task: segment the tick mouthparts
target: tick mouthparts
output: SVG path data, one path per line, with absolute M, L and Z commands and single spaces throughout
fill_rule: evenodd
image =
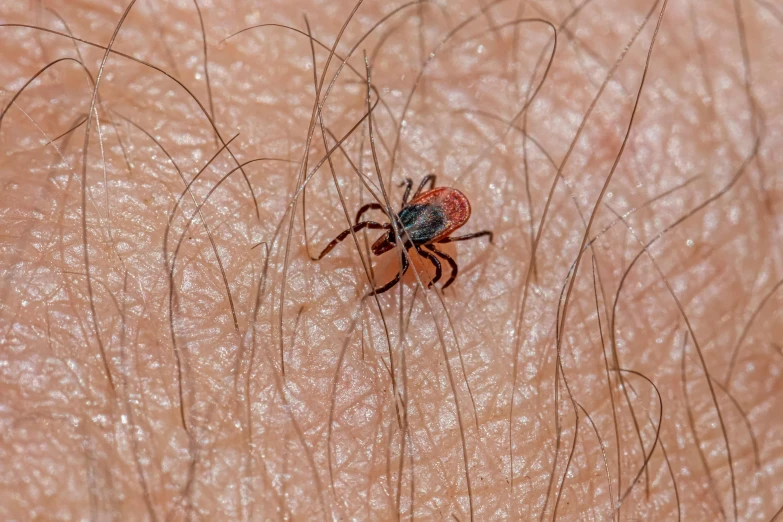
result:
M 387 235 L 383 235 L 374 242 L 372 246 L 372 250 L 374 255 L 380 255 L 390 250 L 394 247 L 394 243 L 389 241 Z

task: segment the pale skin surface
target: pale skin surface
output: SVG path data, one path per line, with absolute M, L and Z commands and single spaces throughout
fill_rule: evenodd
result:
M 493 229 L 494 246 L 484 238 L 443 247 L 459 262 L 460 276 L 446 292 L 422 291 L 412 269 L 401 287 L 379 297 L 388 336 L 358 251 L 351 235 L 319 263 L 309 260 L 303 232 L 301 182 L 324 157 L 324 140 L 314 109 L 312 54 L 307 37 L 279 27 L 256 28 L 221 43 L 230 34 L 261 23 L 280 23 L 307 33 L 303 13 L 312 25 L 319 81 L 338 31 L 351 15 L 352 2 L 260 2 L 224 0 L 199 4 L 207 41 L 207 79 L 201 25 L 194 1 L 137 1 L 122 25 L 112 48 L 154 65 L 181 81 L 204 107 L 165 74 L 117 55 L 109 56 L 93 96 L 105 50 L 30 29 L 0 27 L 2 108 L 43 66 L 65 57 L 24 91 L 5 114 L 0 131 L 1 309 L 0 519 L 88 520 L 538 520 L 772 520 L 783 503 L 783 363 L 781 223 L 781 37 L 783 9 L 768 1 L 668 2 L 640 98 L 638 89 L 662 3 L 594 0 L 575 13 L 578 2 L 504 2 L 479 15 L 481 0 L 408 5 L 359 45 L 326 101 L 323 124 L 340 139 L 367 113 L 364 50 L 370 56 L 372 81 L 383 99 L 372 120 L 379 169 L 394 210 L 399 206 L 401 180 L 431 173 L 469 196 L 474 216 L 457 234 Z M 128 2 L 0 1 L 0 22 L 40 26 L 107 46 Z M 348 224 L 327 162 L 314 174 L 306 192 L 307 237 L 313 257 Z M 331 157 L 350 220 L 369 197 L 351 163 L 378 186 L 366 119 L 338 151 Z M 183 197 L 167 233 L 169 218 L 189 182 L 222 147 L 205 114 L 212 114 L 223 139 L 239 162 L 257 159 L 217 188 L 201 210 L 214 243 L 193 211 L 235 163 L 225 149 Z M 336 49 L 342 58 L 379 19 L 400 5 L 367 1 L 352 20 Z M 393 277 L 397 252 L 373 262 L 379 286 Z M 436 49 L 410 102 L 394 159 L 396 132 L 422 63 Z M 85 123 L 80 126 L 94 101 L 85 169 Z M 342 59 L 334 56 L 321 91 L 323 96 Z M 561 296 L 570 268 L 579 259 L 575 284 Z M 618 158 L 637 97 L 638 104 L 627 144 Z M 553 28 L 558 28 L 557 49 L 548 74 Z M 311 121 L 314 126 L 306 170 L 302 165 Z M 521 111 L 543 80 L 526 118 Z M 416 264 L 423 288 L 432 275 Z M 580 256 L 580 243 L 602 235 Z M 364 232 L 355 236 L 366 260 Z M 388 222 L 377 209 L 364 217 Z

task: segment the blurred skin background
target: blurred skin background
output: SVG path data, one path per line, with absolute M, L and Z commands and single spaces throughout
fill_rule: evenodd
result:
M 433 1 L 385 3 L 328 2 L 29 0 L 0 2 L 0 169 L 1 271 L 0 302 L 0 517 L 6 520 L 754 520 L 773 521 L 783 504 L 782 338 L 781 155 L 780 5 L 764 0 Z M 492 229 L 495 244 L 480 240 L 450 245 L 460 275 L 447 291 L 426 288 L 433 272 L 418 258 L 400 286 L 376 298 L 363 296 L 395 275 L 400 253 L 367 256 L 375 231 L 350 236 L 320 262 L 311 261 L 373 197 L 398 210 L 405 177 L 417 184 L 428 173 L 469 196 L 474 214 L 459 234 Z M 371 77 L 368 124 L 367 63 Z M 376 209 L 370 219 L 388 222 Z

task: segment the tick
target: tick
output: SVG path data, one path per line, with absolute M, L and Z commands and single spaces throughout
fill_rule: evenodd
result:
M 448 288 L 454 281 L 458 272 L 457 263 L 452 257 L 439 249 L 436 245 L 488 236 L 490 244 L 493 240 L 493 232 L 487 230 L 456 237 L 450 235 L 468 221 L 471 214 L 471 206 L 466 196 L 457 189 L 446 187 L 434 188 L 436 175 L 427 175 L 422 180 L 412 199 L 408 201 L 413 183 L 408 177 L 403 184 L 406 186 L 402 199 L 401 209 L 394 217 L 406 251 L 412 248 L 422 257 L 429 261 L 435 267 L 435 275 L 429 286 L 440 280 L 442 273 L 441 260 L 447 261 L 452 274 L 442 288 Z M 357 213 L 354 226 L 342 232 L 326 246 L 317 259 L 320 260 L 351 233 L 365 229 L 389 231 L 374 242 L 371 249 L 374 255 L 380 255 L 392 249 L 396 244 L 396 237 L 391 223 L 379 223 L 372 221 L 361 221 L 362 216 L 369 210 L 384 210 L 383 206 L 377 203 L 368 203 L 361 207 Z M 402 268 L 390 282 L 375 290 L 376 294 L 384 293 L 396 285 L 409 268 L 408 256 L 402 256 Z

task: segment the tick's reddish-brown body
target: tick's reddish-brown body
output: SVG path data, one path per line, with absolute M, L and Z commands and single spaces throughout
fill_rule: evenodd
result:
M 470 203 L 465 195 L 457 189 L 442 187 L 424 192 L 417 196 L 403 207 L 398 215 L 400 233 L 407 247 L 415 247 L 438 242 L 447 237 L 466 223 L 470 217 L 471 211 Z M 390 231 L 387 235 L 380 238 L 372 245 L 373 253 L 378 255 L 391 249 L 394 245 L 394 231 Z
M 438 249 L 434 244 L 461 241 L 487 235 L 492 242 L 492 232 L 484 231 L 457 237 L 449 237 L 467 222 L 471 214 L 471 206 L 466 196 L 457 189 L 446 187 L 434 188 L 435 175 L 428 175 L 423 179 L 412 200 L 407 202 L 413 182 L 408 178 L 400 212 L 395 216 L 397 233 L 390 223 L 384 224 L 368 221 L 360 222 L 361 216 L 367 211 L 373 209 L 384 210 L 380 204 L 372 203 L 363 206 L 357 214 L 356 223 L 352 228 L 354 232 L 365 228 L 389 230 L 372 245 L 373 254 L 379 255 L 394 248 L 399 236 L 406 250 L 413 248 L 423 257 L 429 260 L 436 269 L 436 273 L 430 284 L 436 283 L 441 278 L 441 267 L 439 259 L 445 260 L 451 268 L 451 276 L 443 287 L 448 287 L 456 277 L 458 269 L 455 261 L 447 254 Z M 401 270 L 391 282 L 374 291 L 381 294 L 393 287 L 409 267 L 408 256 L 403 256 L 403 265 Z M 336 237 L 322 252 L 318 259 L 322 258 L 338 243 L 343 240 L 352 232 L 350 228 Z M 422 191 L 429 182 L 430 190 Z
M 418 205 L 429 205 L 442 208 L 447 219 L 445 223 L 446 227 L 430 240 L 430 242 L 436 242 L 448 236 L 464 225 L 468 220 L 471 214 L 471 206 L 466 196 L 459 190 L 447 187 L 440 187 L 423 193 L 412 200 L 408 205 L 409 208 Z

